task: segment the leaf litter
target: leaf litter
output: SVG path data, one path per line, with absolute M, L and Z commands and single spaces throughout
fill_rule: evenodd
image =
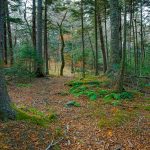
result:
M 43 150 L 47 148 L 50 143 L 54 143 L 60 141 L 52 149 L 73 150 L 114 150 L 118 149 L 125 150 L 135 149 L 140 150 L 149 150 L 150 140 L 149 142 L 150 136 L 149 112 L 145 110 L 141 109 L 138 110 L 139 113 L 133 119 L 126 123 L 120 126 L 116 126 L 101 128 L 98 125 L 99 120 L 100 120 L 103 113 L 101 109 L 107 111 L 107 116 L 118 111 L 118 109 L 131 109 L 129 112 L 133 109 L 137 109 L 136 105 L 139 105 L 143 103 L 141 97 L 133 102 L 126 103 L 122 106 L 115 107 L 108 104 L 104 104 L 99 98 L 97 101 L 93 101 L 89 102 L 86 97 L 75 97 L 70 94 L 57 94 L 65 91 L 69 91 L 69 87 L 65 83 L 72 79 L 71 78 L 63 77 L 60 78 L 54 77 L 47 79 L 42 78 L 40 79 L 35 79 L 31 86 L 25 87 L 19 87 L 14 84 L 9 84 L 9 93 L 11 97 L 13 102 L 17 105 L 23 105 L 27 107 L 33 107 L 47 114 L 49 111 L 53 111 L 57 114 L 58 118 L 55 122 L 50 123 L 49 127 L 42 127 L 38 125 L 23 121 L 10 121 L 6 123 L 0 122 L 0 149 L 5 150 Z M 67 108 L 63 106 L 69 102 L 70 101 L 74 101 L 82 107 L 73 107 Z M 59 141 L 62 137 L 63 139 Z

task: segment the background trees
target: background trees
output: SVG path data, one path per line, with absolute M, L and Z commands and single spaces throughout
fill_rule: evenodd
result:
M 150 5 L 148 0 L 126 0 L 122 1 L 118 0 L 111 0 L 107 1 L 103 0 L 83 0 L 73 1 L 63 0 L 59 1 L 47 0 L 21 0 L 23 1 L 15 0 L 9 0 L 1 2 L 3 8 L 1 11 L 1 30 L 0 34 L 1 38 L 1 62 L 3 62 L 7 65 L 6 74 L 11 72 L 11 77 L 29 77 L 40 76 L 51 74 L 68 75 L 76 74 L 85 78 L 86 75 L 103 74 L 109 75 L 114 82 L 120 84 L 119 89 L 123 89 L 123 76 L 127 76 L 132 79 L 131 76 L 137 78 L 144 78 L 150 76 L 150 71 L 149 67 L 150 63 L 150 34 L 149 30 L 150 26 L 149 22 L 150 18 L 149 11 Z

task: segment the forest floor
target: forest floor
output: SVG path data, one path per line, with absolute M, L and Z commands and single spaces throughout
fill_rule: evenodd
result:
M 46 78 L 35 79 L 31 84 L 31 86 L 25 87 L 18 87 L 17 84 L 11 83 L 9 84 L 8 89 L 13 102 L 17 105 L 23 105 L 27 107 L 33 107 L 37 109 L 46 113 L 49 111 L 56 113 L 57 119 L 51 123 L 49 127 L 44 127 L 27 122 L 23 121 L 9 121 L 8 123 L 4 123 L 0 122 L 0 150 L 45 150 L 48 146 L 53 140 L 53 143 L 58 142 L 59 147 L 57 145 L 52 149 L 59 150 L 112 150 L 150 150 L 150 119 L 149 110 L 145 108 L 145 104 L 149 105 L 149 96 L 138 96 L 132 101 L 126 102 L 119 106 L 115 107 L 109 104 L 104 104 L 101 99 L 94 101 L 90 101 L 84 96 L 79 97 L 75 97 L 70 94 L 64 94 L 68 93 L 69 87 L 64 84 L 73 78 L 69 77 L 54 77 L 52 78 L 48 77 Z M 100 127 L 99 123 L 101 118 L 101 114 L 108 113 L 108 116 L 114 113 L 119 110 L 125 112 L 128 114 L 135 114 L 128 119 L 122 124 L 117 126 L 113 125 L 113 119 L 111 126 L 107 126 L 107 120 L 106 123 L 106 127 Z M 68 102 L 73 100 L 81 104 L 81 107 L 71 107 L 67 108 L 63 106 Z M 105 119 L 104 122 L 105 125 Z

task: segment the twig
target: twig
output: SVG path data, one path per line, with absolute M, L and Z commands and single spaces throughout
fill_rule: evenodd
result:
M 62 137 L 60 138 L 55 142 L 52 140 L 52 141 L 45 150 L 51 150 L 52 147 L 59 143 L 63 140 L 65 139 L 63 138 L 68 135 L 67 134 L 67 133 L 69 129 L 69 125 L 67 124 L 65 128 L 65 133 L 64 137 Z
M 51 148 L 63 140 L 64 138 L 63 137 L 61 138 L 55 142 L 52 140 L 52 141 L 45 150 L 51 150 Z

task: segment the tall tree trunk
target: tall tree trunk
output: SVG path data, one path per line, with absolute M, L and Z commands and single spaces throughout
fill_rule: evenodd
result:
M 142 66 L 144 63 L 144 59 L 145 55 L 144 46 L 143 33 L 143 0 L 141 0 L 141 54 L 142 52 L 141 61 L 142 61 L 141 64 Z
M 130 27 L 129 40 L 129 60 L 130 66 L 132 61 L 132 59 L 131 61 L 132 57 L 132 21 L 133 17 L 132 13 L 133 9 L 133 1 L 131 0 L 130 3 Z
M 36 73 L 37 77 L 43 77 L 43 64 L 42 60 L 43 62 L 42 57 L 42 0 L 38 0 L 38 4 L 37 9 L 38 13 L 37 11 L 37 38 L 36 36 L 37 41 L 36 44 L 37 58 Z
M 109 60 L 109 56 L 108 47 L 108 43 L 107 30 L 107 10 L 105 5 L 105 44 L 107 56 L 107 63 Z
M 2 68 L 3 66 L 3 58 L 2 54 L 3 56 L 4 42 L 4 0 L 1 0 L 0 3 L 0 119 L 3 120 L 14 119 L 15 117 L 15 113 L 12 109 L 10 105 L 10 100 L 7 90 L 5 81 Z
M 119 56 L 120 62 L 122 58 L 122 41 L 123 43 L 122 36 L 122 16 L 121 12 L 122 10 L 121 9 L 123 8 L 119 7 L 119 54 L 120 58 Z
M 105 73 L 107 70 L 107 59 L 106 56 L 107 58 L 106 53 L 104 41 L 103 31 L 102 26 L 101 17 L 99 13 L 98 18 L 99 28 L 100 36 L 101 46 L 103 58 L 103 72 Z
M 10 58 L 10 65 L 13 65 L 14 61 L 14 55 L 13 50 L 12 37 L 11 27 L 9 14 L 8 1 L 9 0 L 6 0 L 6 5 L 7 9 L 6 7 L 7 17 L 7 26 L 8 30 L 7 28 L 8 32 L 8 36 L 9 44 Z
M 134 19 L 135 27 L 135 36 L 136 50 L 135 54 L 136 64 L 136 73 L 139 73 L 139 70 L 138 72 L 139 68 L 139 53 L 138 40 L 138 34 L 137 23 L 136 19 Z
M 95 54 L 96 59 L 95 66 L 96 66 L 95 71 L 95 75 L 98 75 L 99 74 L 98 67 L 98 33 L 97 32 L 98 28 L 97 23 L 98 25 L 97 21 L 98 23 L 97 19 L 98 21 L 97 16 L 98 18 L 97 11 L 97 0 L 95 0 L 95 48 L 96 56 Z
M 32 41 L 34 49 L 36 49 L 36 2 L 35 4 L 36 0 L 33 0 L 32 9 Z
M 82 36 L 82 66 L 83 64 L 82 69 L 83 69 L 82 72 L 82 77 L 85 78 L 85 49 L 84 36 L 84 13 L 83 4 L 83 0 L 81 0 L 81 22 Z
M 134 50 L 134 71 L 136 75 L 137 72 L 137 61 L 136 57 L 137 59 L 136 54 L 136 39 L 135 32 L 134 19 L 132 19 L 132 25 L 133 39 L 133 44 L 134 48 L 133 46 Z M 135 16 L 135 8 L 134 1 L 132 1 L 132 11 L 133 9 L 132 14 L 133 17 L 132 18 L 136 17 Z
M 5 16 L 4 27 L 4 62 L 7 66 L 8 61 L 7 63 L 7 29 L 6 22 L 6 18 Z
M 120 32 L 119 31 L 120 25 L 119 20 L 120 16 L 119 9 L 119 1 L 117 0 L 112 0 L 108 1 L 110 2 L 110 14 L 111 30 L 111 50 L 110 61 L 110 65 L 108 69 L 108 74 L 115 75 L 115 73 L 119 71 L 119 67 L 121 59 L 119 58 L 121 58 L 120 53 L 121 55 L 120 43 L 119 36 Z
M 44 29 L 44 51 L 45 65 L 45 72 L 47 76 L 49 74 L 48 61 L 48 41 L 47 28 L 47 0 L 45 0 L 45 16 Z
M 137 63 L 136 50 L 136 42 L 135 37 L 136 39 L 135 32 L 134 21 L 132 21 L 133 34 L 133 38 L 134 52 L 134 67 L 135 71 L 134 69 L 135 75 L 137 72 Z
M 124 14 L 124 37 L 123 48 L 122 59 L 120 72 L 117 84 L 117 88 L 116 86 L 118 92 L 123 92 L 124 90 L 123 85 L 124 77 L 125 67 L 126 53 L 126 40 L 127 26 L 127 22 L 126 17 L 127 19 L 127 12 L 126 5 L 125 3 Z
M 87 31 L 88 38 L 90 43 L 88 44 L 90 44 L 93 57 L 93 68 L 95 68 L 96 64 L 95 66 L 96 59 L 94 50 L 92 42 L 89 31 Z

